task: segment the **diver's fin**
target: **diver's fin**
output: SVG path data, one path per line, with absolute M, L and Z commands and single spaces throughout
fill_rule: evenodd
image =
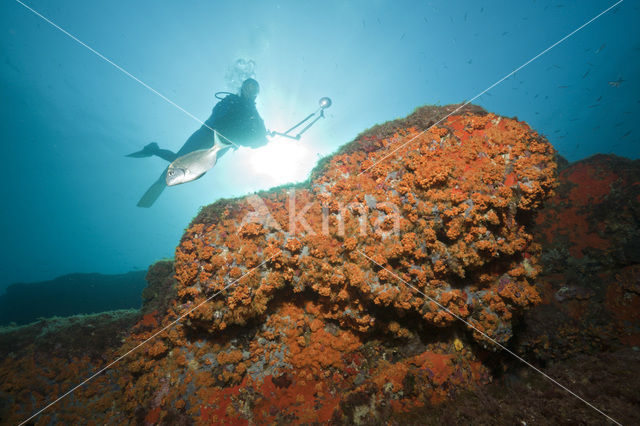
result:
M 139 158 L 150 157 L 154 155 L 159 149 L 159 147 L 157 143 L 156 142 L 152 142 L 144 147 L 142 150 L 126 155 L 128 157 Z
M 152 206 L 162 193 L 166 186 L 166 175 L 167 169 L 165 169 L 158 179 L 150 187 L 141 198 L 137 204 L 138 207 L 143 207 L 148 208 Z

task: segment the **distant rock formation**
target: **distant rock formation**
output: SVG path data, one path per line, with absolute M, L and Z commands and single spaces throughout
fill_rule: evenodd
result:
M 79 273 L 65 275 L 52 280 L 32 283 L 16 283 L 7 287 L 5 294 L 0 295 L 0 325 L 7 325 L 13 323 L 20 325 L 36 321 L 40 318 L 63 317 L 79 314 L 87 314 L 122 309 L 139 309 L 142 302 L 141 294 L 146 285 L 145 277 L 146 271 L 134 271 L 124 274 L 109 275 L 93 273 Z

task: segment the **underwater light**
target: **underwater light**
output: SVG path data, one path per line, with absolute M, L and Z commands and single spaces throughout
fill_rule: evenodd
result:
M 287 140 L 276 140 L 261 148 L 253 150 L 249 153 L 250 157 L 248 162 L 256 173 L 260 175 L 264 175 L 273 181 L 268 184 L 279 184 L 300 181 L 306 178 L 306 175 L 313 165 L 315 159 L 306 146 L 296 142 Z

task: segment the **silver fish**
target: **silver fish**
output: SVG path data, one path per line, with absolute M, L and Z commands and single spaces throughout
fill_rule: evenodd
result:
M 618 80 L 613 81 L 609 81 L 608 84 L 613 87 L 619 87 L 621 84 L 622 83 L 626 81 L 621 78 L 616 79 Z
M 214 144 L 211 148 L 198 150 L 189 153 L 174 160 L 168 167 L 166 175 L 166 182 L 167 186 L 172 186 L 192 181 L 198 179 L 216 165 L 217 158 L 221 151 L 225 150 L 233 146 L 232 145 L 223 143 L 219 140 L 218 133 L 215 131 Z

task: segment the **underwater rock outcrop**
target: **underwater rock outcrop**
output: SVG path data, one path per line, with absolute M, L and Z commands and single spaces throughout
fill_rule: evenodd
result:
M 427 325 L 447 328 L 457 321 L 444 307 L 501 343 L 511 338 L 511 315 L 539 301 L 531 281 L 539 271 L 538 260 L 540 250 L 527 227 L 535 211 L 553 190 L 556 166 L 552 146 L 524 123 L 491 114 L 477 112 L 451 116 L 426 132 L 413 128 L 399 130 L 391 136 L 366 135 L 349 144 L 314 171 L 308 186 L 278 189 L 258 194 L 269 216 L 253 222 L 245 219 L 256 214 L 248 199 L 224 200 L 203 209 L 190 226 L 176 251 L 176 271 L 180 301 L 187 306 L 196 305 L 242 277 L 241 283 L 226 290 L 225 295 L 189 314 L 189 326 L 211 333 L 264 316 L 274 298 L 285 293 L 292 295 L 306 291 L 315 296 L 321 307 L 320 320 L 333 322 L 356 333 L 366 333 L 378 327 L 388 327 L 381 312 L 393 317 L 414 315 Z M 259 273 L 249 273 L 264 262 Z M 483 336 L 475 331 L 474 337 L 482 342 Z M 396 334 L 409 333 L 397 326 Z M 420 109 L 415 115 L 428 113 Z
M 640 410 L 637 403 L 637 390 L 640 386 L 640 378 L 635 367 L 640 361 L 640 161 L 609 155 L 599 154 L 571 164 L 559 157 L 559 184 L 553 196 L 538 213 L 532 230 L 536 240 L 542 244 L 541 271 L 535 283 L 543 302 L 524 313 L 515 332 L 511 347 L 526 360 L 543 368 L 546 373 L 622 424 L 640 424 Z M 602 424 L 604 419 L 600 414 L 512 358 L 502 357 L 506 376 L 485 387 L 468 392 L 437 406 L 418 408 L 392 419 L 391 424 L 534 424 L 559 423 Z
M 518 341 L 519 351 L 531 359 L 548 362 L 570 358 L 578 354 L 613 350 L 626 346 L 640 346 L 640 161 L 600 154 L 578 162 L 562 166 L 556 193 L 539 213 L 533 231 L 543 248 L 541 259 L 544 269 L 536 283 L 544 303 L 526 313 L 524 320 L 525 326 L 519 332 Z
M 83 393 L 61 401 L 42 421 L 67 421 L 78 408 L 76 398 L 84 398 L 83 410 L 106 414 L 99 421 L 132 419 L 145 424 L 305 422 L 367 422 L 428 403 L 446 400 L 462 390 L 486 384 L 492 379 L 487 364 L 495 345 L 484 336 L 503 343 L 512 337 L 514 318 L 541 300 L 533 283 L 539 271 L 540 248 L 530 230 L 536 211 L 553 192 L 556 176 L 554 150 L 546 140 L 522 122 L 492 114 L 472 105 L 455 112 L 455 106 L 420 108 L 408 118 L 373 127 L 317 166 L 306 183 L 280 187 L 244 198 L 220 201 L 203 208 L 187 229 L 175 253 L 175 273 L 170 264 L 153 267 L 153 289 L 165 289 L 176 298 L 166 298 L 164 291 L 148 291 L 143 314 L 119 352 L 127 355 L 108 374 L 89 383 Z M 25 403 L 13 416 L 28 415 L 50 400 L 42 395 Z M 65 389 L 54 389 L 51 398 Z M 471 330 L 457 317 L 474 326 Z
M 495 349 L 478 330 L 503 343 L 511 337 L 513 316 L 540 300 L 532 282 L 537 273 L 540 250 L 527 228 L 537 207 L 553 192 L 556 166 L 552 146 L 525 124 L 471 107 L 424 131 L 455 107 L 426 107 L 415 112 L 413 119 L 426 125 L 422 128 L 404 128 L 391 123 L 370 130 L 318 166 L 305 184 L 281 187 L 242 199 L 222 200 L 204 208 L 187 229 L 176 251 L 175 264 L 178 298 L 167 318 L 158 318 L 158 327 L 192 310 L 168 335 L 155 339 L 146 350 L 125 360 L 131 373 L 145 383 L 156 383 L 147 389 L 132 386 L 126 400 L 161 400 L 150 395 L 161 387 L 163 371 L 187 371 L 185 378 L 171 378 L 161 399 L 172 403 L 146 405 L 148 421 L 184 413 L 206 422 L 226 422 L 242 419 L 252 422 L 366 421 L 385 413 L 443 400 L 462 389 L 489 382 L 489 371 L 479 358 L 474 341 L 465 337 L 465 326 L 451 312 L 475 326 L 470 334 L 483 347 Z M 147 338 L 153 328 L 136 336 L 132 343 Z

